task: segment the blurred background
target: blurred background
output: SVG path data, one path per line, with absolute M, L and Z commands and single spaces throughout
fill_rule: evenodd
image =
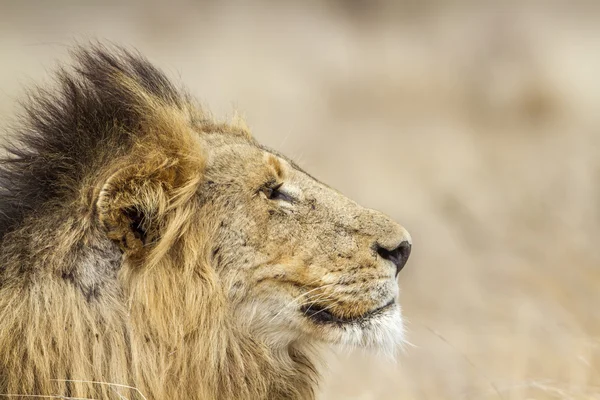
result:
M 338 351 L 331 356 L 319 399 L 600 399 L 600 137 L 600 4 L 596 1 L 479 1 L 355 0 L 155 2 L 85 1 L 0 1 L 0 121 L 3 125 L 14 116 L 25 85 L 47 80 L 75 40 L 106 39 L 137 48 L 174 78 L 181 81 L 222 119 L 240 109 L 258 140 L 293 157 L 307 170 L 363 205 L 384 211 L 403 224 L 413 235 L 415 251 L 400 277 L 402 303 L 411 344 L 396 364 L 368 354 Z

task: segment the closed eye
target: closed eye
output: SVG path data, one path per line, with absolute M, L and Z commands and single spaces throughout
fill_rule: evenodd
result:
M 281 189 L 283 182 L 272 187 L 266 187 L 264 188 L 264 192 L 266 196 L 269 200 L 280 200 L 292 203 L 294 200 L 291 196 L 282 190 Z

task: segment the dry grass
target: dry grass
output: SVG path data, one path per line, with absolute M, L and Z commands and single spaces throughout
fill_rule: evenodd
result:
M 415 245 L 411 262 L 401 275 L 403 305 L 413 346 L 409 347 L 396 366 L 364 354 L 332 355 L 322 399 L 600 399 L 600 224 L 600 10 L 591 2 L 509 4 L 483 7 L 459 2 L 375 2 L 352 2 L 307 2 L 301 7 L 285 2 L 257 2 L 235 5 L 158 3 L 144 6 L 102 2 L 0 3 L 0 115 L 11 115 L 22 85 L 44 76 L 72 39 L 105 38 L 135 46 L 184 81 L 220 115 L 241 109 L 260 140 L 295 157 L 306 168 L 365 205 L 384 210 L 402 222 L 413 234 Z

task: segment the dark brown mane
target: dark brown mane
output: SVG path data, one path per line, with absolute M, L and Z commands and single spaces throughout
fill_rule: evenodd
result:
M 130 86 L 118 83 L 126 81 L 133 83 L 165 104 L 181 107 L 187 97 L 171 84 L 165 75 L 139 54 L 120 48 L 108 48 L 100 44 L 89 47 L 80 47 L 74 51 L 75 66 L 69 70 L 63 69 L 57 73 L 57 88 L 53 90 L 38 88 L 30 93 L 28 100 L 24 104 L 20 127 L 8 135 L 10 142 L 4 146 L 5 156 L 0 159 L 0 239 L 16 228 L 25 217 L 42 207 L 51 207 L 69 201 L 74 195 L 73 190 L 81 186 L 81 182 L 96 164 L 110 161 L 101 158 L 116 156 L 129 147 L 131 134 L 140 123 L 140 99 Z

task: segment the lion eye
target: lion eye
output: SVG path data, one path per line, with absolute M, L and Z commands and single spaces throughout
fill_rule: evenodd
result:
M 273 187 L 267 187 L 263 190 L 266 196 L 269 200 L 281 200 L 289 202 L 292 202 L 293 200 L 291 196 L 281 190 L 280 190 L 283 184 L 284 183 L 281 183 Z

